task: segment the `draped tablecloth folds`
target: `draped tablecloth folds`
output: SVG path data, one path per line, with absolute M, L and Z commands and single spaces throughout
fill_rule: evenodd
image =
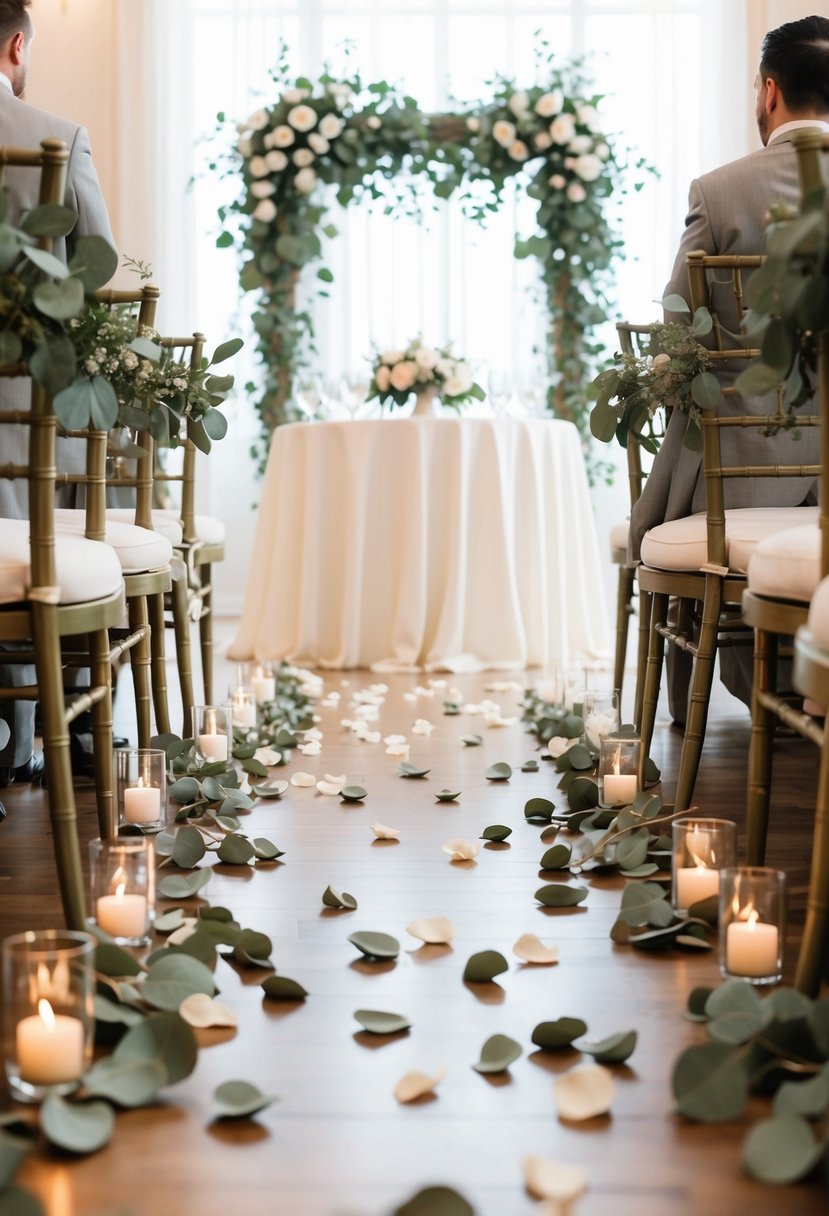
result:
M 610 638 L 599 552 L 579 436 L 575 427 L 566 421 L 438 417 L 288 424 L 275 430 L 263 486 L 242 619 L 229 653 L 233 659 L 282 659 L 323 668 L 372 667 L 376 670 L 464 671 L 542 666 L 579 656 L 592 660 L 608 655 Z

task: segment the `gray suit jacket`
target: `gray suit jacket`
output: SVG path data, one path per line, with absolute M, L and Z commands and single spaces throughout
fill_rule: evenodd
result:
M 772 204 L 780 201 L 797 204 L 799 197 L 797 161 L 790 133 L 785 133 L 777 141 L 745 157 L 717 169 L 692 182 L 684 232 L 665 294 L 677 293 L 690 303 L 686 258 L 690 251 L 701 250 L 711 254 L 758 254 L 765 250 L 765 217 Z M 636 561 L 645 531 L 659 524 L 705 509 L 705 491 L 701 455 L 682 446 L 686 418 L 679 413 L 672 418 L 642 494 L 631 514 L 629 556 Z M 819 438 L 816 428 L 804 428 L 796 441 L 789 430 L 767 438 L 757 429 L 730 428 L 720 436 L 725 464 L 819 464 Z M 805 478 L 738 478 L 725 481 L 726 507 L 789 506 L 816 501 L 816 482 Z M 776 411 L 775 393 L 742 398 L 731 396 L 721 400 L 722 412 L 764 414 Z M 712 306 L 730 332 L 739 332 L 730 281 L 712 288 Z M 723 386 L 733 383 L 741 367 L 721 365 L 716 371 Z
M 87 235 L 101 235 L 114 246 L 107 210 L 92 161 L 89 140 L 85 128 L 65 119 L 34 107 L 16 97 L 4 86 L 0 84 L 0 144 L 35 149 L 44 138 L 56 138 L 65 142 L 70 152 L 67 173 L 66 204 L 78 212 L 78 222 L 67 238 L 55 242 L 54 250 L 57 256 L 68 260 L 72 255 L 77 238 Z M 39 171 L 10 167 L 5 170 L 4 180 L 11 194 L 14 220 L 38 204 Z M 28 515 L 28 487 L 25 481 L 10 482 L 0 480 L 0 517 L 25 519 Z M 3 462 L 28 463 L 28 427 L 0 426 L 0 450 Z M 64 471 L 84 471 L 84 443 L 59 439 L 57 443 L 57 465 Z M 28 389 L 25 381 L 0 381 L 0 409 L 24 408 L 28 401 Z

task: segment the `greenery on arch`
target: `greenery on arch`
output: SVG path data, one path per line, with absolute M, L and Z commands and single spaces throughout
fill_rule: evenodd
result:
M 416 101 L 385 80 L 367 84 L 357 72 L 337 78 L 328 69 L 316 80 L 290 77 L 285 46 L 271 75 L 277 98 L 236 125 L 234 150 L 225 155 L 228 173 L 239 182 L 239 195 L 219 212 L 224 226 L 217 245 L 236 248 L 241 254 L 240 286 L 258 297 L 253 317 L 262 369 L 261 395 L 257 403 L 262 432 L 253 452 L 264 460 L 272 428 L 292 419 L 292 380 L 315 354 L 313 316 L 297 303 L 297 276 L 315 268 L 319 294 L 325 295 L 334 275 L 323 263 L 322 237 L 337 235 L 329 214 L 334 202 L 344 207 L 355 201 L 375 202 L 399 213 L 419 214 L 417 179 L 428 181 L 439 200 L 457 196 L 467 217 L 481 223 L 500 206 L 506 184 L 517 175 L 537 204 L 537 231 L 516 239 L 515 256 L 538 258 L 550 321 L 548 333 L 549 410 L 575 422 L 588 440 L 590 404 L 586 390 L 602 351 L 593 330 L 611 314 L 610 289 L 615 261 L 623 256 L 618 223 L 618 203 L 628 188 L 640 189 L 649 169 L 603 129 L 597 108 L 601 101 L 580 59 L 558 63 L 547 42 L 539 43 L 535 78 L 544 82 L 524 89 L 500 75 L 492 83 L 492 100 L 440 114 L 425 114 Z M 225 115 L 218 115 L 222 130 L 230 126 Z

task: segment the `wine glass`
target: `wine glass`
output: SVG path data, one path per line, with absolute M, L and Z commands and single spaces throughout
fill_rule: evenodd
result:
M 490 369 L 487 380 L 488 390 L 488 396 L 495 416 L 504 416 L 507 412 L 512 393 L 512 386 L 510 376 L 504 369 Z
M 353 370 L 342 374 L 340 381 L 340 397 L 352 420 L 354 419 L 366 399 L 368 392 L 368 380 L 366 374 L 358 370 Z
M 546 402 L 545 387 L 540 377 L 533 375 L 522 379 L 519 385 L 518 394 L 520 400 L 528 417 L 544 417 Z
M 294 393 L 294 398 L 299 409 L 306 421 L 312 421 L 322 401 L 322 386 L 319 376 L 302 376 L 295 382 Z

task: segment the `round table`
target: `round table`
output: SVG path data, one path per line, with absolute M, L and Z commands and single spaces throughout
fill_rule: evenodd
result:
M 324 668 L 373 667 L 377 670 L 429 670 L 520 669 L 581 656 L 593 660 L 609 653 L 609 628 L 594 521 L 578 431 L 569 421 L 439 417 L 289 424 L 274 431 L 261 498 L 243 616 L 229 656 L 239 659 L 283 659 Z

